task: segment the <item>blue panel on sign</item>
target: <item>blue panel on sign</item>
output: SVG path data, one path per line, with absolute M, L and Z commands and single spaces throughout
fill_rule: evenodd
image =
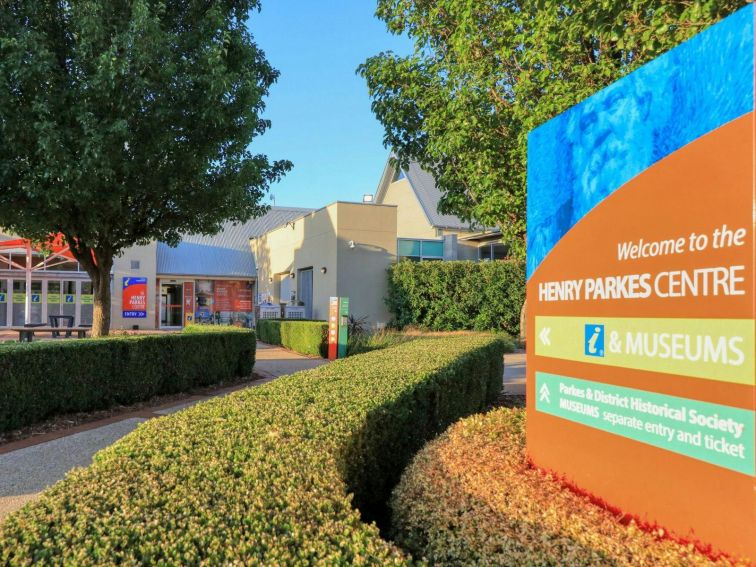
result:
M 527 272 L 529 278 L 544 258 L 565 234 L 596 205 L 645 169 L 696 139 L 753 110 L 754 106 L 754 8 L 751 4 L 532 131 L 528 139 L 528 218 Z
M 143 311 L 123 311 L 121 315 L 125 318 L 146 318 L 147 314 Z

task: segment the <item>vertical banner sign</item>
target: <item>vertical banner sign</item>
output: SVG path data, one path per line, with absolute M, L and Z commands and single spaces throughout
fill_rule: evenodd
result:
M 147 318 L 147 278 L 124 277 L 122 281 L 122 314 L 123 318 Z M 65 295 L 65 303 L 73 303 L 74 296 Z
M 754 4 L 749 5 L 531 132 L 528 143 L 528 355 L 527 370 L 528 452 L 533 463 L 643 522 L 664 527 L 675 536 L 736 556 L 756 560 L 756 522 L 754 433 L 754 137 Z
M 184 326 L 194 323 L 195 303 L 195 287 L 194 282 L 183 282 L 183 298 Z
M 335 360 L 338 355 L 338 334 L 339 301 L 339 297 L 330 297 L 329 302 L 328 331 L 328 360 Z
M 345 358 L 347 353 L 348 337 L 349 302 L 349 297 L 343 297 L 339 299 L 339 318 L 338 341 L 338 358 Z

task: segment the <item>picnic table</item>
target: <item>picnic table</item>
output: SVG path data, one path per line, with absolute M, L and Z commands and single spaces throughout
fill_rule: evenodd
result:
M 69 330 L 66 331 L 66 338 L 71 338 L 71 333 L 70 329 L 74 326 L 74 316 L 68 315 L 50 315 L 48 316 L 50 327 L 63 327 L 62 323 L 65 323 L 65 328 Z M 61 334 L 58 332 L 53 332 L 52 335 L 54 338 L 58 338 Z
M 91 327 L 65 327 L 65 328 L 41 325 L 34 325 L 36 326 L 10 327 L 11 330 L 19 333 L 19 342 L 32 342 L 35 333 L 50 333 L 54 336 L 58 336 L 62 329 L 69 333 L 76 333 L 78 338 L 86 338 L 86 333 L 91 331 Z

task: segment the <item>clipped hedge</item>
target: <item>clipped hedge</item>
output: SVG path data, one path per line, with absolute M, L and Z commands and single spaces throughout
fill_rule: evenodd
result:
M 560 483 L 529 466 L 525 452 L 525 410 L 498 409 L 487 414 L 473 416 L 459 422 L 421 451 L 406 471 L 392 498 L 393 530 L 397 543 L 416 556 L 433 564 L 454 565 L 494 565 L 518 567 L 524 565 L 646 566 L 653 567 L 688 565 L 731 565 L 724 557 L 714 560 L 696 551 L 692 545 L 684 545 L 639 529 L 635 524 L 624 525 L 614 514 L 592 503 L 588 498 L 563 488 Z
M 414 452 L 452 421 L 484 407 L 501 389 L 502 343 L 494 337 L 464 336 L 410 341 L 395 347 L 351 357 L 194 406 L 190 409 L 140 425 L 134 432 L 98 454 L 89 468 L 77 469 L 42 494 L 41 498 L 8 517 L 0 526 L 0 564 L 56 563 L 83 566 L 96 564 L 233 565 L 409 565 L 410 559 L 380 535 L 377 526 L 361 521 L 379 516 L 391 489 Z
M 328 349 L 328 324 L 324 321 L 298 320 L 277 320 L 263 319 L 256 322 L 256 327 L 259 340 L 268 344 L 279 345 L 302 354 L 316 356 L 327 357 Z
M 507 260 L 486 262 L 457 261 L 445 262 L 421 262 L 401 261 L 391 266 L 388 271 L 389 289 L 386 303 L 394 318 L 394 323 L 401 328 L 412 326 L 435 331 L 468 330 L 502 330 L 515 337 L 519 334 L 520 314 L 525 298 L 525 262 Z
M 119 404 L 129 404 L 148 399 L 156 395 L 180 392 L 196 387 L 209 385 L 251 374 L 255 355 L 255 335 L 252 331 L 226 327 L 212 331 L 196 327 L 179 334 L 121 336 L 93 339 L 45 341 L 0 345 L 0 431 L 6 431 L 36 422 L 56 414 L 104 409 Z

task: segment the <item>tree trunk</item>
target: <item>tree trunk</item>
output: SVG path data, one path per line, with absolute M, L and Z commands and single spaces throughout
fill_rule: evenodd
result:
M 92 280 L 94 297 L 92 331 L 91 332 L 91 337 L 100 337 L 109 335 L 111 317 L 110 264 L 106 268 L 102 264 L 94 267 L 97 273 L 89 273 Z
M 64 234 L 66 241 L 69 245 L 71 252 L 88 274 L 92 283 L 93 291 L 93 317 L 91 333 L 91 337 L 100 337 L 109 335 L 111 317 L 111 301 L 110 276 L 114 255 L 111 248 L 105 246 L 94 248 L 90 247 L 72 235 Z

